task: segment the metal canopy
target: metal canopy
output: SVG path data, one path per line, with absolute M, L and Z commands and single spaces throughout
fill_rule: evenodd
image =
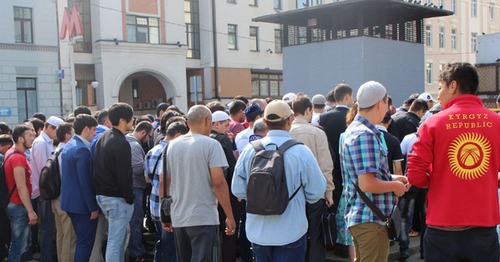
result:
M 308 26 L 312 22 L 315 27 L 324 28 L 358 28 L 364 26 L 406 22 L 407 21 L 417 21 L 426 18 L 453 15 L 452 11 L 442 9 L 434 5 L 430 6 L 423 5 L 419 3 L 421 1 L 383 0 L 349 0 L 338 2 L 300 9 L 252 18 L 256 22 L 264 22 L 281 24 L 285 25 Z

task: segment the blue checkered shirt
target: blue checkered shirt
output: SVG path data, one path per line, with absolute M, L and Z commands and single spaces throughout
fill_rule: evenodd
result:
M 388 181 L 392 180 L 388 167 L 387 152 L 381 132 L 372 124 L 366 119 L 357 115 L 352 123 L 346 130 L 341 142 L 340 151 L 340 158 L 345 185 L 347 189 L 346 219 L 348 228 L 349 227 L 364 223 L 371 222 L 383 223 L 362 200 L 353 184 L 358 184 L 358 176 L 367 173 L 373 173 L 376 179 Z M 395 199 L 393 192 L 379 194 L 364 192 L 368 197 L 386 216 L 390 216 Z
M 161 155 L 164 148 L 168 143 L 162 139 L 159 144 L 154 147 L 146 154 L 144 166 L 145 171 L 145 175 L 150 181 L 152 185 L 152 189 L 150 197 L 150 210 L 153 220 L 158 221 L 160 220 L 160 203 L 159 188 L 160 178 L 162 163 Z M 153 170 L 157 160 L 159 161 L 156 169 L 153 175 Z

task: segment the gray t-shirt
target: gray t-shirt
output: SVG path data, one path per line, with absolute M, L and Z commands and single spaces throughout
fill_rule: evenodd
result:
M 219 221 L 217 207 L 218 204 L 211 181 L 210 168 L 221 167 L 227 167 L 228 165 L 224 152 L 219 142 L 206 136 L 195 134 L 186 134 L 170 142 L 167 153 L 167 172 L 171 181 L 171 193 L 173 200 L 171 208 L 173 227 L 182 227 L 208 225 L 218 225 Z

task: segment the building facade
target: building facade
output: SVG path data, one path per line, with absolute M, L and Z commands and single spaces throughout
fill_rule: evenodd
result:
M 0 1 L 0 48 L 0 121 L 6 122 L 12 126 L 23 121 L 39 111 L 49 115 L 61 115 L 60 97 L 61 91 L 57 74 L 59 69 L 58 60 L 57 21 L 55 3 L 50 0 L 27 1 L 23 0 Z
M 425 69 L 426 73 L 425 80 L 425 90 L 436 98 L 438 93 L 438 79 L 440 72 L 448 63 L 459 62 L 468 62 L 472 64 L 476 64 L 476 55 L 478 51 L 478 37 L 482 35 L 487 35 L 500 32 L 500 1 L 496 0 L 441 0 L 425 1 L 422 3 L 432 3 L 445 9 L 453 11 L 455 14 L 451 16 L 437 18 L 433 18 L 425 20 Z

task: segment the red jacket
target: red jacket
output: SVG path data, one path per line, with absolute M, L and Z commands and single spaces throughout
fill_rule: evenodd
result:
M 473 95 L 461 95 L 452 99 L 443 107 L 443 111 L 429 118 L 419 130 L 419 140 L 413 145 L 413 153 L 409 154 L 407 175 L 410 183 L 418 187 L 430 186 L 427 196 L 427 224 L 433 226 L 474 226 L 491 227 L 500 223 L 498 191 L 498 175 L 500 163 L 500 116 L 488 109 L 484 108 L 481 100 Z

